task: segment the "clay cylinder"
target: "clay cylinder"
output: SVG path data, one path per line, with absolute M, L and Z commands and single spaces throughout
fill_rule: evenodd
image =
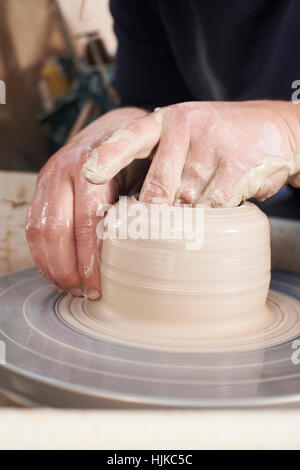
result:
M 180 207 L 174 209 L 177 215 L 170 219 L 169 227 L 163 226 L 167 212 L 162 211 L 160 222 L 151 215 L 154 206 L 140 203 L 133 199 L 129 199 L 127 209 L 120 211 L 115 225 L 118 229 L 117 237 L 109 237 L 103 240 L 101 258 L 102 292 L 101 309 L 115 322 L 138 325 L 144 332 L 148 327 L 158 334 L 191 336 L 200 338 L 235 336 L 249 334 L 267 328 L 273 321 L 265 306 L 270 282 L 270 232 L 268 219 L 254 204 L 247 202 L 238 207 L 221 209 Z M 188 239 L 189 235 L 184 229 L 190 224 L 198 238 L 194 244 Z M 93 307 L 93 315 L 98 316 L 97 308 Z M 138 238 L 143 229 L 143 239 Z M 151 233 L 155 235 L 156 239 L 151 238 Z M 148 237 L 144 235 L 147 227 Z

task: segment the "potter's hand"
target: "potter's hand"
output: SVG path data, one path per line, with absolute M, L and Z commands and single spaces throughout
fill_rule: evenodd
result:
M 195 204 L 200 202 L 214 207 L 239 205 L 240 201 L 253 197 L 262 200 L 276 193 L 287 181 L 300 186 L 300 138 L 298 114 L 300 109 L 292 103 L 271 101 L 233 102 L 187 102 L 159 109 L 119 128 L 93 152 L 83 167 L 83 174 L 87 180 L 95 184 L 105 184 L 134 159 L 144 159 L 155 149 L 153 160 L 140 195 L 140 200 L 146 202 L 162 202 L 171 204 L 175 201 Z
M 40 172 L 34 197 L 28 212 L 26 228 L 28 243 L 35 262 L 39 270 L 51 281 L 60 288 L 79 296 L 86 291 L 89 298 L 96 299 L 100 296 L 99 251 L 96 235 L 96 226 L 100 218 L 96 216 L 102 205 L 115 202 L 121 189 L 124 195 L 138 183 L 137 173 L 141 178 L 141 185 L 146 173 L 145 161 L 139 161 L 145 169 L 139 168 L 134 174 L 127 170 L 117 175 L 102 186 L 94 186 L 88 183 L 81 175 L 82 166 L 92 151 L 100 145 L 102 140 L 112 133 L 112 129 L 124 122 L 144 115 L 145 111 L 135 108 L 126 108 L 110 112 L 88 127 L 51 158 Z

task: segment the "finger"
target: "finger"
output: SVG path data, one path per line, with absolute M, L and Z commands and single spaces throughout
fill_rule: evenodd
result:
M 75 295 L 82 295 L 77 266 L 76 251 L 74 234 L 73 211 L 73 192 L 71 184 L 65 182 L 63 185 L 58 182 L 53 184 L 51 189 L 55 195 L 55 199 L 46 192 L 41 195 L 43 184 L 38 188 L 32 204 L 28 232 L 29 242 L 34 259 L 38 267 L 44 275 L 62 290 L 68 291 Z M 35 199 L 39 199 L 41 202 L 37 204 Z
M 63 290 L 78 296 L 82 295 L 80 280 L 78 273 L 74 232 L 73 207 L 74 206 L 73 195 L 73 191 L 71 183 L 66 183 L 61 186 L 53 200 L 53 193 L 45 204 L 40 218 L 41 224 L 41 247 L 46 267 L 50 273 L 54 283 Z
M 161 116 L 157 113 L 152 113 L 137 119 L 124 126 L 118 128 L 108 139 L 101 143 L 99 147 L 95 148 L 83 166 L 82 171 L 83 177 L 88 181 L 95 184 L 104 184 L 110 180 L 124 168 L 136 159 L 142 159 L 148 157 L 160 138 L 161 128 Z
M 81 285 L 88 298 L 92 300 L 100 299 L 101 293 L 100 262 L 100 247 L 97 238 L 97 225 L 101 218 L 99 215 L 100 210 L 109 203 L 111 204 L 115 202 L 117 191 L 116 183 L 112 180 L 109 184 L 102 186 L 94 186 L 90 184 L 80 175 L 76 183 L 75 209 L 75 230 L 78 270 Z
M 202 195 L 212 179 L 218 166 L 218 158 L 212 146 L 207 132 L 201 132 L 201 129 L 197 128 L 197 131 L 192 131 L 191 136 L 190 151 L 176 195 L 175 203 L 181 203 L 194 205 L 198 203 Z
M 32 257 L 37 268 L 42 275 L 47 278 L 50 282 L 55 283 L 51 276 L 50 272 L 47 268 L 43 255 L 41 251 L 41 236 L 39 224 L 39 220 L 33 213 L 34 209 L 34 205 L 31 204 L 28 210 L 26 220 L 26 233 L 27 241 Z
M 228 153 L 223 154 L 228 157 L 218 161 L 218 167 L 211 181 L 201 197 L 200 202 L 213 207 L 234 207 L 239 205 L 240 203 L 253 197 L 263 200 L 273 195 L 284 185 L 287 180 L 288 172 L 288 163 L 278 158 L 272 159 L 270 156 L 270 161 L 266 172 L 266 167 L 263 159 L 261 165 L 258 161 L 253 162 L 250 151 L 244 155 L 247 166 L 252 165 L 246 171 L 244 166 L 230 154 L 228 148 Z
M 147 203 L 160 203 L 173 204 L 177 187 L 179 183 L 189 150 L 189 142 L 190 138 L 189 131 L 184 115 L 181 111 L 173 110 L 169 110 L 164 118 L 160 142 L 143 185 L 140 195 L 140 201 Z

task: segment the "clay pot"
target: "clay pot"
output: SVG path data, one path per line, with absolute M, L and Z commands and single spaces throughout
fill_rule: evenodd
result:
M 98 303 L 92 303 L 89 309 L 93 316 L 104 319 L 138 335 L 150 334 L 156 337 L 181 338 L 220 338 L 251 334 L 267 328 L 273 321 L 272 313 L 266 306 L 270 280 L 270 232 L 268 219 L 254 204 L 247 202 L 236 208 L 217 209 L 175 208 L 176 216 L 172 217 L 168 228 L 162 224 L 171 208 L 163 207 L 164 214 L 160 221 L 151 215 L 152 211 L 157 211 L 158 206 L 141 204 L 131 197 L 125 210 L 120 210 L 120 203 L 112 209 L 119 212 L 114 227 L 118 228 L 116 238 L 112 236 L 102 241 L 102 300 Z M 191 241 L 186 238 L 192 234 L 183 229 L 189 225 L 196 230 L 197 240 Z M 147 228 L 149 239 L 137 238 L 143 224 Z M 150 238 L 157 228 L 156 239 Z

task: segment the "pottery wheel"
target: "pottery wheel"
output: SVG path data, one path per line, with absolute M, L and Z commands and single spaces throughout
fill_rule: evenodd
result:
M 256 335 L 215 344 L 194 341 L 188 347 L 183 344 L 177 350 L 175 344 L 152 344 L 151 340 L 131 338 L 129 334 L 109 328 L 99 320 L 97 324 L 93 323 L 86 308 L 86 301 L 59 294 L 34 268 L 0 278 L 0 339 L 6 350 L 6 362 L 0 366 L 0 383 L 3 392 L 25 404 L 72 407 L 127 407 L 131 406 L 222 407 L 259 406 L 300 402 L 300 367 L 292 359 L 296 344 L 295 339 L 300 336 L 300 274 L 286 271 L 273 271 L 269 301 L 277 311 L 276 323 L 271 328 Z

